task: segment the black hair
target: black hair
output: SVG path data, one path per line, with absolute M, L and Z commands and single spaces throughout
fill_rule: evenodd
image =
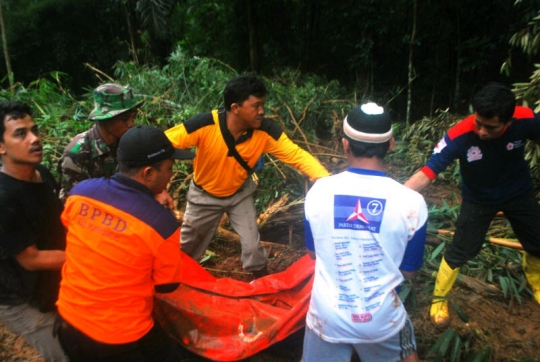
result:
M 501 122 L 506 124 L 512 119 L 515 109 L 516 103 L 515 94 L 507 87 L 501 84 L 495 83 L 490 83 L 483 88 L 473 97 L 472 104 L 473 110 L 479 115 L 487 119 L 491 119 L 498 116 L 500 121 Z
M 369 158 L 376 157 L 380 159 L 384 159 L 390 147 L 390 140 L 382 143 L 368 143 L 354 140 L 349 137 L 345 135 L 344 137 L 349 141 L 349 147 L 354 157 L 358 157 Z
M 4 142 L 4 133 L 6 128 L 4 123 L 9 120 L 13 120 L 25 118 L 27 116 L 32 116 L 32 110 L 28 104 L 17 101 L 4 101 L 0 103 L 0 142 Z M 7 120 L 6 117 L 10 117 Z
M 253 75 L 245 74 L 233 78 L 228 81 L 223 92 L 225 109 L 229 111 L 233 103 L 236 103 L 240 105 L 251 96 L 262 98 L 266 96 L 267 91 L 264 82 L 259 78 Z

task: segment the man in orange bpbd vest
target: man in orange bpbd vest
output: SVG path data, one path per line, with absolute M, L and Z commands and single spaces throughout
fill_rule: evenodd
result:
M 178 360 L 179 347 L 164 332 L 152 316 L 154 294 L 172 292 L 179 286 L 181 274 L 180 243 L 179 225 L 173 214 L 156 200 L 155 196 L 163 191 L 171 178 L 174 159 L 194 158 L 192 152 L 175 149 L 162 130 L 148 126 L 137 126 L 127 131 L 120 140 L 118 151 L 119 172 L 110 178 L 89 179 L 78 183 L 71 191 L 61 219 L 67 229 L 66 262 L 62 271 L 62 279 L 59 298 L 57 304 L 60 317 L 57 328 L 60 341 L 71 361 L 120 361 L 124 362 L 171 361 Z

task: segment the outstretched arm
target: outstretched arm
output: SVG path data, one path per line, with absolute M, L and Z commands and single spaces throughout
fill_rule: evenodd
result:
M 284 132 L 283 132 L 278 140 L 271 143 L 271 147 L 264 151 L 270 153 L 276 157 L 282 162 L 297 169 L 302 173 L 308 176 L 312 182 L 313 182 L 320 178 L 325 177 L 330 175 L 330 172 L 322 165 L 318 159 L 291 141 Z
M 424 172 L 420 171 L 416 173 L 407 180 L 404 185 L 405 186 L 418 192 L 420 192 L 426 188 L 431 182 L 432 181 Z

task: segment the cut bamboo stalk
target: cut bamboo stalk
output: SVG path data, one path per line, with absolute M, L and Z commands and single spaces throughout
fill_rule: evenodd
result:
M 523 249 L 523 247 L 519 241 L 514 241 L 507 239 L 488 237 L 487 236 L 485 240 L 497 245 L 503 246 L 516 249 Z M 440 229 L 437 231 L 441 234 L 446 235 L 453 235 L 454 233 L 453 231 Z
M 497 297 L 503 297 L 502 290 L 496 286 L 480 280 L 470 276 L 464 275 L 460 273 L 457 278 L 456 283 L 461 286 L 467 287 L 476 293 L 488 298 Z M 435 271 L 433 266 L 429 264 L 425 264 L 425 268 L 418 270 L 419 273 L 429 277 L 435 278 Z
M 285 194 L 278 200 L 268 207 L 264 213 L 260 214 L 258 218 L 257 219 L 257 224 L 261 226 L 261 227 L 266 223 L 270 216 L 279 211 L 281 207 L 285 206 L 288 201 L 290 195 L 286 194 Z

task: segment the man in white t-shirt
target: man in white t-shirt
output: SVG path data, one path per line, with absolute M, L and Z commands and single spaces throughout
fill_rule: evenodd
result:
M 418 361 L 413 327 L 402 303 L 395 290 L 405 278 L 410 278 L 422 266 L 428 215 L 426 203 L 420 194 L 405 187 L 384 173 L 384 157 L 394 146 L 390 116 L 379 106 L 374 103 L 367 103 L 352 110 L 344 120 L 343 125 L 344 136 L 342 142 L 349 165 L 348 171 L 318 180 L 307 194 L 305 204 L 306 245 L 311 256 L 316 259 L 315 276 L 309 310 L 307 314 L 303 356 L 303 362 L 322 361 L 350 361 L 354 348 L 363 361 L 377 362 L 396 361 Z

